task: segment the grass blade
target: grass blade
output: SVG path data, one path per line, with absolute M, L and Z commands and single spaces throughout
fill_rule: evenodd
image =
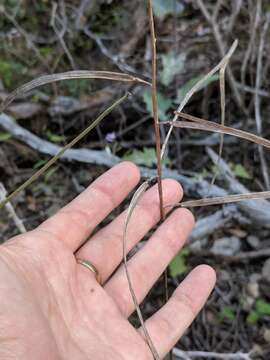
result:
M 214 205 L 220 205 L 237 202 L 241 201 L 250 200 L 269 199 L 270 197 L 270 191 L 267 191 L 263 192 L 258 192 L 242 194 L 238 194 L 230 195 L 219 197 L 207 198 L 195 200 L 185 201 L 174 206 L 178 207 L 184 207 L 188 208 L 199 207 Z
M 220 62 L 210 71 L 200 80 L 190 89 L 180 104 L 174 117 L 172 121 L 172 123 L 176 121 L 178 117 L 177 113 L 182 111 L 185 106 L 188 102 L 195 92 L 197 92 L 204 83 L 213 75 L 223 67 L 228 61 L 232 54 L 235 50 L 239 41 L 235 40 L 232 45 L 228 52 Z M 162 159 L 166 150 L 167 146 L 173 127 L 172 124 L 166 136 L 166 138 L 163 145 L 161 153 L 161 154 Z
M 2 112 L 19 96 L 21 96 L 30 91 L 38 87 L 48 84 L 64 80 L 79 79 L 103 79 L 116 81 L 127 82 L 136 82 L 151 86 L 151 84 L 144 80 L 125 73 L 110 72 L 106 71 L 100 71 L 76 70 L 67 72 L 49 75 L 45 75 L 31 81 L 19 87 L 9 94 L 2 104 L 0 108 L 0 112 Z
M 209 121 L 199 118 L 186 114 L 182 113 L 178 113 L 178 115 L 184 118 L 192 121 L 193 122 L 183 121 L 174 121 L 176 122 L 169 121 L 160 123 L 160 125 L 169 125 L 175 127 L 191 129 L 206 131 L 225 134 L 237 137 L 254 143 L 270 149 L 270 140 L 263 138 L 252 133 L 237 129 L 225 126 Z
M 133 302 L 145 336 L 145 339 L 150 349 L 155 360 L 161 360 L 157 352 L 153 343 L 146 327 L 144 321 L 136 295 L 133 288 L 131 279 L 130 274 L 128 269 L 127 254 L 127 232 L 129 223 L 133 212 L 138 202 L 150 185 L 153 179 L 149 179 L 142 184 L 136 191 L 133 196 L 127 211 L 127 214 L 124 225 L 123 244 L 123 253 L 124 267 L 129 287 Z
M 36 180 L 54 164 L 63 154 L 66 150 L 71 148 L 77 143 L 98 125 L 114 108 L 120 104 L 125 100 L 126 100 L 129 95 L 129 92 L 122 97 L 116 101 L 108 108 L 104 112 L 100 114 L 98 118 L 95 120 L 85 129 L 76 137 L 69 143 L 66 145 L 39 170 L 29 178 L 26 182 L 21 185 L 13 192 L 9 195 L 4 200 L 0 202 L 0 209 L 17 195 Z

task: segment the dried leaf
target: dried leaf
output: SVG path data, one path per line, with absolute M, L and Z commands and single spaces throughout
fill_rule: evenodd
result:
M 49 75 L 45 75 L 31 81 L 19 87 L 12 92 L 7 97 L 3 102 L 0 109 L 0 112 L 3 112 L 11 102 L 19 96 L 21 96 L 33 89 L 47 84 L 56 82 L 64 80 L 79 79 L 103 79 L 116 81 L 129 82 L 138 82 L 147 85 L 152 85 L 147 82 L 141 79 L 128 74 L 104 71 L 99 71 L 78 70 L 74 71 L 70 71 L 68 72 Z

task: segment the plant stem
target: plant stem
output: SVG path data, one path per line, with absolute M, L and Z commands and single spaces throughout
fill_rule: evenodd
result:
M 157 166 L 157 173 L 158 187 L 160 203 L 160 215 L 162 222 L 165 217 L 163 203 L 162 179 L 161 153 L 161 145 L 160 132 L 158 114 L 157 90 L 156 59 L 156 42 L 154 22 L 153 15 L 152 4 L 152 0 L 149 0 L 149 16 L 151 36 L 152 54 L 152 85 L 151 89 L 152 93 L 152 103 L 154 122 L 155 136 L 156 144 Z
M 13 192 L 9 195 L 4 200 L 0 202 L 0 209 L 12 199 L 41 176 L 43 174 L 63 155 L 66 150 L 72 147 L 84 137 L 100 123 L 112 110 L 126 99 L 129 95 L 127 92 L 125 95 L 116 101 L 108 108 L 104 112 L 100 114 L 98 118 L 95 120 L 85 129 L 76 137 L 69 143 L 66 145 L 53 157 L 40 169 L 34 174 L 25 182 L 21 185 Z
M 157 67 L 156 44 L 155 27 L 153 13 L 153 7 L 152 0 L 148 0 L 149 20 L 150 29 L 151 37 L 152 59 L 152 85 L 151 89 L 152 95 L 152 104 L 154 123 L 155 135 L 156 145 L 157 167 L 157 176 L 159 197 L 160 211 L 160 218 L 163 222 L 165 218 L 164 206 L 163 201 L 162 176 L 161 153 L 161 144 L 159 123 L 158 114 L 157 88 Z M 164 275 L 164 286 L 165 304 L 168 300 L 168 277 L 167 270 L 165 270 Z M 172 353 L 170 353 L 170 359 L 172 359 Z

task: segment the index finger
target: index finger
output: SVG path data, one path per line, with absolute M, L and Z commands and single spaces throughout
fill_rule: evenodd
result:
M 97 225 L 116 207 L 120 204 L 139 181 L 140 175 L 137 166 L 130 162 L 122 162 L 109 170 L 98 178 L 84 191 L 77 197 L 53 216 L 40 225 L 35 231 L 47 232 L 54 237 L 67 245 L 74 253 L 90 235 Z

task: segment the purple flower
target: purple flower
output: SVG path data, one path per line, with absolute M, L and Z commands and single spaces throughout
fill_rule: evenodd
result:
M 116 137 L 114 132 L 110 133 L 107 133 L 105 137 L 106 141 L 111 142 L 115 141 Z

